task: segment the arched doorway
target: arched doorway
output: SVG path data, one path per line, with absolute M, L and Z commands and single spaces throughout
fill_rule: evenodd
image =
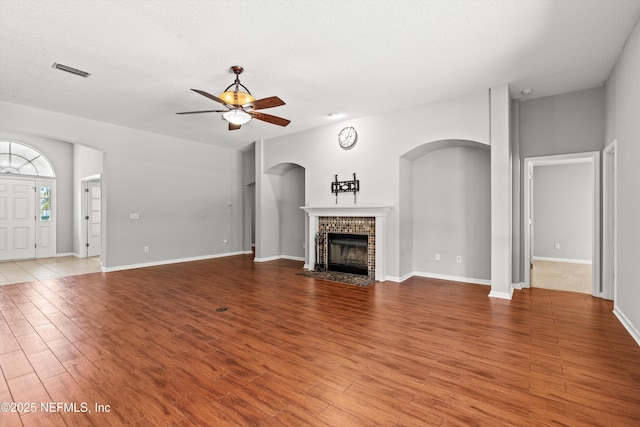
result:
M 0 141 L 0 222 L 0 260 L 8 260 L 52 257 L 56 255 L 56 176 L 51 162 L 39 151 L 27 145 L 12 141 Z

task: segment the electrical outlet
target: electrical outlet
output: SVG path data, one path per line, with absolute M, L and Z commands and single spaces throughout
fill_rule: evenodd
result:
M 456 262 L 458 263 L 462 263 L 462 258 L 461 256 L 457 256 L 456 258 Z
M 556 249 L 560 249 L 560 245 L 559 243 L 555 243 L 554 248 Z
M 440 261 L 440 254 L 435 254 L 435 259 L 436 261 Z
M 228 244 L 228 240 L 224 239 L 226 240 L 223 240 L 223 244 L 226 245 Z
M 144 253 L 148 253 L 149 251 L 149 247 L 147 246 L 146 245 L 143 249 Z

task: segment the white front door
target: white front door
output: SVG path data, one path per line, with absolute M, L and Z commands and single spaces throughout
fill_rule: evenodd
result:
M 87 221 L 87 240 L 88 244 L 87 249 L 87 257 L 99 256 L 101 253 L 101 184 L 99 180 L 87 181 L 87 216 L 85 217 Z
M 35 203 L 36 198 L 35 189 L 35 181 L 0 178 L 0 260 L 35 258 L 36 254 L 35 229 L 36 222 Z

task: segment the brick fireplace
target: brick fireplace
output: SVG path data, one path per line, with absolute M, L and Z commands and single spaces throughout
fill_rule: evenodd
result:
M 391 206 L 376 206 L 320 207 L 307 206 L 303 207 L 309 218 L 309 230 L 306 261 L 305 269 L 313 270 L 316 263 L 327 266 L 328 234 L 367 236 L 367 275 L 375 280 L 384 281 L 386 274 L 386 255 L 385 246 L 387 213 L 391 210 Z M 315 240 L 318 233 L 322 236 L 322 243 L 316 252 Z
M 376 245 L 375 236 L 375 217 L 350 217 L 340 216 L 324 217 L 318 217 L 318 231 L 323 237 L 318 252 L 318 263 L 324 265 L 327 269 L 332 270 L 341 271 L 335 268 L 331 268 L 331 263 L 329 257 L 331 242 L 331 236 L 344 236 L 342 240 L 350 238 L 346 236 L 349 236 L 367 236 L 366 254 L 367 252 L 366 268 L 368 276 L 374 278 L 375 274 L 375 249 Z

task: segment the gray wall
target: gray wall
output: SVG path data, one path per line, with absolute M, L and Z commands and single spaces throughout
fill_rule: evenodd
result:
M 255 241 L 255 153 L 254 143 L 250 148 L 242 153 L 243 165 L 243 241 L 242 250 L 246 252 L 250 251 Z
M 490 151 L 486 149 L 463 147 L 452 147 L 436 150 L 414 161 L 412 169 L 413 233 L 413 269 L 418 272 L 486 280 L 490 280 L 491 270 L 490 166 Z M 462 263 L 455 262 L 457 255 L 462 257 Z M 435 261 L 435 254 L 440 254 L 440 261 Z
M 490 141 L 490 128 L 489 94 L 487 89 L 454 98 L 401 110 L 329 124 L 325 126 L 268 140 L 256 142 L 256 192 L 257 198 L 256 227 L 256 250 L 258 258 L 268 259 L 282 255 L 275 243 L 280 235 L 272 224 L 279 222 L 279 215 L 269 175 L 273 166 L 285 163 L 292 163 L 304 167 L 306 172 L 304 205 L 319 207 L 335 206 L 342 207 L 376 205 L 386 205 L 392 207 L 386 218 L 386 279 L 398 281 L 411 274 L 411 248 L 413 239 L 410 233 L 411 227 L 406 224 L 410 210 L 405 204 L 406 200 L 405 173 L 400 171 L 405 162 L 402 157 L 416 148 L 445 140 L 467 140 L 488 145 Z M 337 173 L 339 179 L 349 179 L 354 172 L 360 181 L 360 189 L 356 202 L 348 195 L 341 195 L 337 204 L 329 186 Z M 354 126 L 358 132 L 358 143 L 350 150 L 344 150 L 338 145 L 337 136 L 341 129 L 346 125 Z
M 588 163 L 576 163 L 574 164 L 546 165 L 534 167 L 533 178 L 534 242 L 533 257 L 539 257 L 588 261 L 592 261 L 593 205 L 593 180 L 592 165 Z M 557 250 L 555 244 L 560 246 Z
M 519 221 L 522 227 L 517 231 L 520 235 L 520 254 L 524 253 L 523 233 L 525 224 L 523 202 L 524 190 L 523 186 L 529 181 L 523 175 L 528 172 L 523 169 L 524 158 L 553 155 L 599 151 L 605 147 L 605 123 L 606 119 L 605 108 L 605 95 L 603 86 L 585 90 L 530 100 L 518 103 L 517 115 L 514 115 L 519 132 L 517 136 L 521 172 L 520 177 L 519 200 L 514 198 L 514 203 L 520 203 L 519 210 L 520 214 Z M 519 281 L 524 283 L 524 263 L 520 264 Z
M 640 237 L 640 168 L 638 164 L 640 157 L 640 78 L 640 22 L 629 38 L 613 71 L 606 85 L 607 95 L 607 143 L 615 138 L 617 142 L 616 156 L 617 160 L 617 241 L 616 249 L 617 259 L 617 268 L 615 274 L 617 282 L 617 291 L 614 304 L 614 311 L 634 334 L 636 341 L 640 344 L 640 286 L 638 286 L 638 260 L 640 260 L 640 245 L 638 241 Z
M 520 158 L 594 151 L 601 151 L 605 145 L 605 99 L 603 86 L 590 89 L 563 94 L 521 102 L 519 110 L 520 146 Z
M 305 213 L 300 207 L 305 205 L 305 170 L 301 166 L 291 163 L 281 163 L 270 168 L 265 175 L 265 179 L 260 181 L 260 190 L 269 194 L 269 202 L 256 205 L 257 210 L 263 218 L 264 232 L 255 237 L 260 240 L 256 242 L 256 257 L 259 262 L 282 257 L 305 260 Z M 271 254 L 265 257 L 265 253 Z
M 282 178 L 282 189 L 281 212 L 280 218 L 281 224 L 281 252 L 283 256 L 298 259 L 304 259 L 305 255 L 304 242 L 305 244 L 305 212 L 299 207 L 304 206 L 305 196 L 305 171 L 302 167 L 296 166 L 284 174 Z
M 36 135 L 45 135 L 51 140 L 60 140 L 80 144 L 105 153 L 103 167 L 103 194 L 107 201 L 104 219 L 107 223 L 106 252 L 101 254 L 103 264 L 108 270 L 133 266 L 175 261 L 242 252 L 242 196 L 243 192 L 242 155 L 237 151 L 43 110 L 0 102 L 0 130 L 17 133 L 27 143 Z M 72 144 L 48 141 L 42 151 L 55 163 L 59 187 L 69 187 L 68 194 L 59 193 L 59 217 L 68 216 L 68 224 L 58 225 L 59 242 L 58 252 L 72 252 L 72 192 L 73 184 Z M 140 220 L 131 220 L 128 215 L 133 212 L 140 213 Z M 144 254 L 143 247 L 149 245 L 150 251 Z

